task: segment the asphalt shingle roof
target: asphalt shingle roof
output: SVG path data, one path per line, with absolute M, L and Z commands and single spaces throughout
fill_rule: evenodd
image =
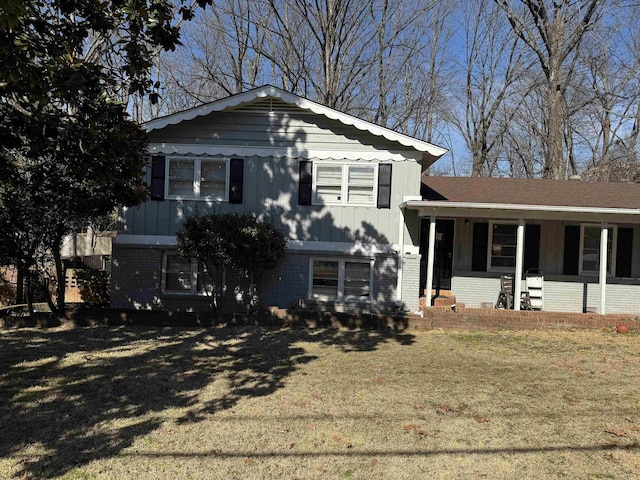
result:
M 455 202 L 497 204 L 586 207 L 640 209 L 640 184 L 624 183 L 590 182 L 575 180 L 554 180 L 532 179 L 452 177 L 442 177 L 422 176 L 422 193 L 423 199 Z

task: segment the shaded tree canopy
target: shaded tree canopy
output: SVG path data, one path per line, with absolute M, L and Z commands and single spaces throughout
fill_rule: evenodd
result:
M 0 183 L 0 216 L 4 226 L 0 242 L 13 248 L 5 252 L 6 258 L 29 270 L 37 254 L 54 256 L 58 280 L 58 307 L 62 309 L 64 300 L 64 273 L 59 257 L 60 243 L 65 235 L 82 227 L 92 219 L 106 215 L 118 205 L 134 205 L 144 200 L 147 194 L 143 178 L 147 141 L 146 136 L 137 123 L 130 120 L 122 99 L 131 94 L 155 96 L 151 66 L 158 51 L 174 49 L 179 42 L 179 28 L 176 24 L 175 14 L 187 20 L 193 16 L 192 7 L 178 6 L 168 0 L 70 1 L 43 1 L 6 0 L 0 7 Z

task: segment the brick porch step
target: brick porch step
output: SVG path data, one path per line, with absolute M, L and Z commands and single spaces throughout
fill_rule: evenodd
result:
M 456 297 L 452 295 L 447 296 L 441 295 L 434 298 L 433 301 L 433 307 L 451 307 L 456 305 Z M 419 310 L 424 310 L 427 306 L 427 302 L 426 297 L 421 297 L 419 300 Z

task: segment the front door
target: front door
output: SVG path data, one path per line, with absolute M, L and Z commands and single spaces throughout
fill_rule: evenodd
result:
M 434 259 L 433 286 L 437 296 L 442 290 L 451 290 L 451 284 L 454 243 L 455 220 L 436 220 L 436 233 Z M 422 217 L 421 222 L 420 249 L 421 259 L 421 284 L 420 291 L 422 292 L 426 284 L 427 261 L 430 219 Z

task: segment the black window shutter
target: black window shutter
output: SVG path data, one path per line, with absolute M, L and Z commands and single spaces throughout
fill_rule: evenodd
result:
M 230 175 L 229 198 L 229 203 L 240 204 L 243 202 L 243 167 L 244 163 L 242 158 L 230 158 Z
M 391 188 L 392 168 L 392 164 L 380 164 L 378 174 L 378 190 L 377 207 L 387 209 L 391 208 Z
M 541 228 L 539 224 L 527 224 L 525 227 L 525 238 L 524 261 L 524 271 L 525 273 L 530 270 L 539 270 L 540 238 Z
M 164 200 L 165 171 L 165 156 L 152 156 L 151 161 L 151 200 Z
M 487 271 L 487 259 L 488 237 L 488 223 L 474 223 L 473 230 L 473 239 L 472 262 L 472 271 Z
M 565 226 L 564 256 L 563 273 L 565 275 L 578 275 L 579 269 L 580 230 L 580 226 Z
M 631 269 L 632 263 L 633 239 L 633 228 L 619 228 L 617 235 L 616 258 L 616 277 L 624 277 L 629 278 L 633 275 Z
M 312 161 L 306 160 L 300 160 L 299 170 L 299 174 L 298 205 L 312 205 L 312 191 L 313 169 Z

